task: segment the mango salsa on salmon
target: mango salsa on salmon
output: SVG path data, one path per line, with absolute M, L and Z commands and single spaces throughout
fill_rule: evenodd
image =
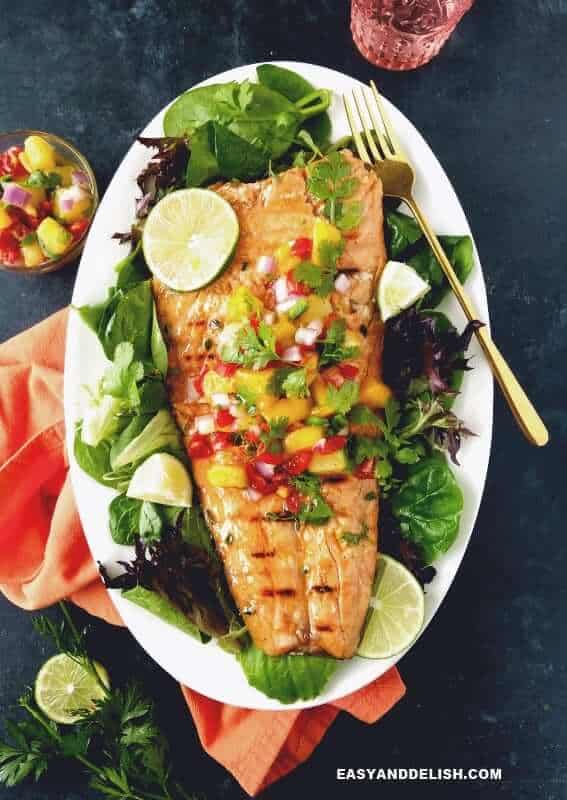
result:
M 369 602 L 376 565 L 378 498 L 373 459 L 354 460 L 348 446 L 349 434 L 372 426 L 375 410 L 384 407 L 391 394 L 381 379 L 382 326 L 375 309 L 375 287 L 385 263 L 381 181 L 347 150 L 330 157 L 331 173 L 298 167 L 256 183 L 229 182 L 212 187 L 235 211 L 241 232 L 234 254 L 223 273 L 202 290 L 177 293 L 155 277 L 152 284 L 157 314 L 168 352 L 167 388 L 173 412 L 181 431 L 205 514 L 223 563 L 229 588 L 256 646 L 272 656 L 291 652 L 326 653 L 337 658 L 349 658 L 356 651 Z M 325 181 L 343 181 L 342 199 L 335 208 L 324 201 Z

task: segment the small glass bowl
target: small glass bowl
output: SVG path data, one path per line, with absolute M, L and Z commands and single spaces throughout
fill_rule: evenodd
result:
M 47 261 L 36 267 L 28 267 L 24 265 L 3 264 L 0 260 L 0 269 L 20 274 L 31 275 L 40 275 L 58 270 L 77 259 L 83 249 L 87 234 L 99 202 L 99 196 L 95 177 L 88 161 L 72 144 L 56 135 L 36 130 L 20 130 L 8 133 L 0 133 L 0 154 L 13 146 L 23 146 L 26 138 L 31 135 L 42 136 L 55 150 L 57 155 L 61 157 L 66 163 L 75 166 L 89 177 L 89 190 L 93 199 L 89 224 L 80 239 L 75 242 L 71 248 L 61 256 Z

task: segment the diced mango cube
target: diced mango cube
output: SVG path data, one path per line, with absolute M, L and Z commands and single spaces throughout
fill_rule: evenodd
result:
M 240 392 L 245 396 L 251 396 L 255 398 L 269 394 L 269 387 L 274 373 L 274 369 L 270 368 L 258 371 L 243 369 L 238 369 L 234 375 L 235 390 L 238 394 Z
M 307 377 L 307 382 L 309 386 L 314 382 L 318 375 L 318 361 L 319 359 L 317 353 L 312 353 L 305 359 L 304 364 L 304 368 L 306 369 Z
M 55 258 L 61 256 L 69 247 L 72 243 L 73 239 L 72 235 L 59 223 L 51 217 L 46 217 L 39 225 L 36 232 L 40 246 L 45 255 L 51 258 Z
M 392 391 L 387 385 L 374 378 L 366 378 L 361 385 L 359 397 L 359 402 L 372 408 L 384 408 L 389 400 L 392 396 Z
M 92 204 L 92 197 L 87 191 L 76 186 L 64 188 L 58 186 L 53 195 L 53 207 L 55 216 L 63 222 L 70 223 L 80 220 L 86 216 Z M 70 203 L 66 202 L 71 199 Z
M 264 417 L 269 421 L 281 418 L 287 418 L 289 424 L 297 423 L 305 419 L 310 413 L 312 406 L 311 400 L 300 398 L 290 398 L 288 399 L 281 399 L 270 405 L 270 407 L 265 409 L 260 409 Z
M 342 239 L 341 231 L 321 216 L 315 220 L 313 232 L 313 248 L 312 259 L 315 264 L 321 266 L 321 248 L 323 243 L 328 243 L 338 245 Z
M 60 166 L 56 166 L 52 171 L 52 172 L 60 176 L 61 180 L 61 187 L 68 187 L 72 185 L 72 175 L 76 168 L 72 165 L 64 165 Z
M 302 260 L 291 252 L 291 246 L 288 242 L 287 244 L 282 245 L 276 250 L 275 254 L 278 270 L 281 275 L 286 274 L 296 268 Z
M 245 468 L 241 465 L 234 465 L 214 464 L 207 470 L 207 479 L 213 486 L 221 488 L 235 488 L 244 489 L 249 485 Z
M 25 266 L 30 267 L 34 267 L 38 266 L 44 262 L 46 258 L 37 241 L 35 241 L 28 244 L 21 244 L 21 250 L 24 260 Z
M 228 301 L 227 315 L 226 317 L 228 322 L 239 322 L 247 319 L 252 316 L 261 317 L 264 311 L 264 307 L 261 301 L 245 286 L 239 286 L 230 297 Z
M 27 137 L 24 143 L 24 150 L 27 161 L 32 171 L 38 170 L 47 171 L 53 171 L 56 165 L 55 150 L 43 137 L 32 135 Z
M 26 151 L 23 151 L 19 153 L 18 158 L 20 162 L 24 168 L 29 174 L 33 171 L 28 158 L 25 152 Z
M 318 406 L 323 406 L 327 403 L 328 390 L 328 386 L 326 382 L 319 376 L 315 378 L 315 379 L 311 385 L 311 392 L 314 399 Z
M 330 300 L 327 298 L 322 298 L 315 294 L 311 294 L 307 299 L 308 305 L 307 309 L 301 316 L 301 325 L 306 325 L 316 319 L 324 320 L 332 311 L 332 306 Z
M 309 470 L 316 474 L 334 474 L 343 472 L 347 470 L 347 460 L 344 450 L 339 450 L 332 453 L 325 454 L 315 453 L 309 466 Z
M 288 319 L 282 316 L 273 326 L 273 330 L 275 334 L 276 340 L 284 349 L 294 344 L 296 329 L 292 322 Z
M 206 397 L 210 398 L 212 394 L 221 393 L 225 393 L 229 394 L 235 392 L 234 380 L 233 378 L 220 375 L 215 370 L 210 370 L 205 375 L 203 379 L 203 393 Z
M 28 202 L 36 209 L 46 198 L 46 192 L 44 188 L 38 187 L 32 187 L 26 186 L 25 189 L 32 196 Z
M 322 437 L 322 432 L 320 426 L 303 426 L 285 436 L 284 447 L 286 452 L 291 453 L 307 449 L 311 449 Z
M 12 224 L 12 219 L 6 208 L 0 205 L 0 230 L 7 228 Z

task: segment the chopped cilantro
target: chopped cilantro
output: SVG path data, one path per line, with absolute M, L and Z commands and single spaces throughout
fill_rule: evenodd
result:
M 291 482 L 298 492 L 306 498 L 297 515 L 298 520 L 314 524 L 324 524 L 333 516 L 333 512 L 331 508 L 322 497 L 320 479 L 315 475 L 308 473 L 304 473 L 293 478 Z
M 52 189 L 58 187 L 61 183 L 61 177 L 59 174 L 52 172 L 47 172 L 39 170 L 34 170 L 28 177 L 25 182 L 25 186 Z
M 345 204 L 344 200 L 352 195 L 356 190 L 359 184 L 358 180 L 352 176 L 350 166 L 342 153 L 334 151 L 326 159 L 319 161 L 309 169 L 308 188 L 312 195 L 321 200 L 325 201 L 324 212 L 330 221 L 342 230 L 350 230 L 356 227 L 360 222 L 362 209 L 360 203 L 356 202 Z
M 283 449 L 281 440 L 284 438 L 288 427 L 288 417 L 281 417 L 270 421 L 268 430 L 261 433 L 260 435 L 260 439 L 268 452 L 275 453 L 280 453 Z
M 307 383 L 307 374 L 305 368 L 285 367 L 276 369 L 270 383 L 270 392 L 277 396 L 304 398 L 309 396 L 309 389 Z
M 369 408 L 363 405 L 356 405 L 351 411 L 349 415 L 349 421 L 355 425 L 367 425 L 379 428 L 381 424 L 380 418 Z
M 333 365 L 355 357 L 359 354 L 359 348 L 356 346 L 345 346 L 346 330 L 346 323 L 344 319 L 338 319 L 333 321 L 329 327 L 325 338 L 321 344 L 321 348 L 319 364 L 320 367 Z
M 327 403 L 337 414 L 347 414 L 356 403 L 359 395 L 359 386 L 355 381 L 347 380 L 338 388 L 329 385 L 327 392 Z
M 326 297 L 334 290 L 334 283 L 337 271 L 337 263 L 344 249 L 344 242 L 335 243 L 328 241 L 324 241 L 320 244 L 319 251 L 319 256 L 321 264 L 317 265 L 309 261 L 305 261 L 301 263 L 295 268 L 294 273 L 295 279 L 300 282 L 307 284 L 319 297 Z
M 343 532 L 341 537 L 346 544 L 353 545 L 357 545 L 363 540 L 368 539 L 368 533 L 369 529 L 367 524 L 363 522 L 362 526 L 361 531 L 357 533 L 351 532 Z
M 257 333 L 252 326 L 246 326 L 239 329 L 232 343 L 221 347 L 220 356 L 223 361 L 242 365 L 247 368 L 262 369 L 271 361 L 278 360 L 278 356 L 275 350 L 276 341 L 273 329 L 265 323 L 260 322 Z

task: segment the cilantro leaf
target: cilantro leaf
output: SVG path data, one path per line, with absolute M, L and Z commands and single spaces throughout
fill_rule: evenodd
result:
M 307 384 L 307 373 L 305 368 L 287 367 L 283 367 L 275 370 L 270 382 L 270 392 L 277 396 L 304 398 L 309 396 L 309 388 Z
M 333 365 L 355 357 L 359 354 L 359 347 L 355 346 L 345 346 L 346 330 L 346 323 L 344 319 L 338 319 L 333 321 L 329 327 L 325 338 L 321 344 L 321 348 L 319 364 L 320 367 Z
M 304 473 L 291 479 L 292 484 L 297 490 L 302 495 L 306 498 L 297 515 L 298 520 L 314 524 L 324 524 L 333 516 L 333 512 L 331 508 L 324 499 L 321 492 L 321 483 L 318 476 L 308 473 Z
M 343 201 L 354 193 L 358 187 L 359 181 L 351 175 L 351 168 L 343 154 L 335 150 L 325 159 L 318 162 L 309 169 L 308 189 L 317 199 L 325 201 L 324 212 L 330 221 L 342 230 L 351 230 L 359 225 L 362 214 L 361 204 L 357 202 L 346 204 Z
M 319 297 L 325 297 L 332 293 L 337 272 L 337 263 L 344 249 L 344 243 L 342 240 L 338 243 L 334 243 L 329 241 L 322 241 L 319 247 L 319 254 L 320 266 L 308 261 L 301 262 L 294 270 L 294 275 L 297 280 L 308 285 Z
M 281 452 L 283 448 L 281 440 L 284 438 L 288 427 L 288 417 L 282 417 L 270 420 L 268 431 L 263 431 L 260 435 L 260 439 L 268 452 L 275 453 Z
M 52 189 L 58 187 L 61 183 L 61 176 L 54 172 L 47 172 L 40 170 L 34 170 L 27 178 L 25 182 L 25 186 Z
M 327 403 L 337 414 L 347 414 L 358 401 L 359 391 L 359 386 L 355 381 L 347 380 L 338 388 L 329 385 L 327 392 Z
M 369 529 L 367 524 L 363 522 L 362 526 L 361 531 L 357 533 L 351 532 L 343 532 L 341 536 L 342 540 L 347 544 L 352 545 L 357 545 L 363 540 L 368 539 L 368 533 Z
M 275 351 L 276 341 L 275 333 L 272 328 L 265 323 L 260 322 L 257 333 L 252 326 L 243 327 L 237 332 L 233 342 L 222 347 L 220 353 L 221 359 L 226 362 L 239 364 L 252 369 L 262 369 L 271 361 L 280 359 Z
M 349 420 L 351 424 L 358 425 L 365 425 L 380 428 L 382 423 L 379 417 L 368 407 L 364 405 L 357 405 L 351 409 L 349 416 Z

